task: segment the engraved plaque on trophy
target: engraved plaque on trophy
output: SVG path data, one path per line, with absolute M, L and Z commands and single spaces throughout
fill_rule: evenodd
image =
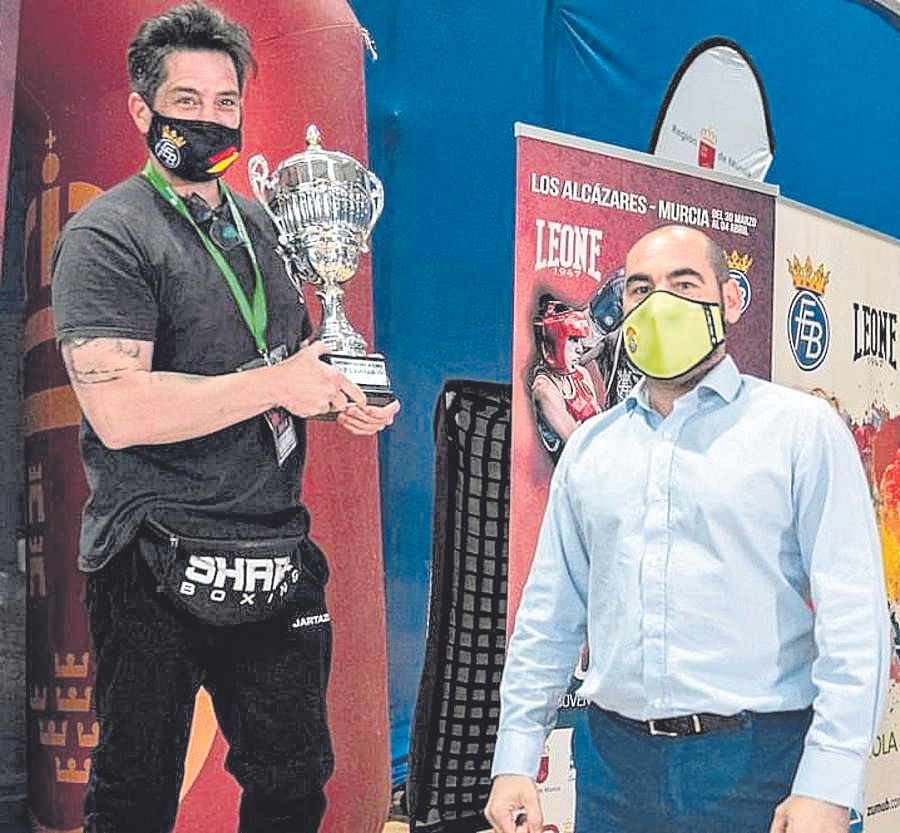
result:
M 255 196 L 274 223 L 278 232 L 278 248 L 289 278 L 302 298 L 302 283 L 310 283 L 322 305 L 322 319 L 317 335 L 330 349 L 322 358 L 357 384 L 366 394 L 369 404 L 382 405 L 394 400 L 383 354 L 369 353 L 365 339 L 350 323 L 344 310 L 342 284 L 352 278 L 358 267 L 359 254 L 368 251 L 367 242 L 383 208 L 383 187 L 379 179 L 361 163 L 347 154 L 321 148 L 321 134 L 314 124 L 306 130 L 307 149 L 286 159 L 272 172 L 266 159 L 258 153 L 248 163 L 249 180 Z

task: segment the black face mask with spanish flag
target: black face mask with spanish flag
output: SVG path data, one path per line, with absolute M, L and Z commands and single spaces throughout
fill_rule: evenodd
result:
M 219 177 L 238 158 L 241 147 L 241 128 L 233 128 L 214 122 L 180 119 L 163 116 L 154 111 L 146 142 L 154 157 L 164 168 L 183 180 L 194 182 L 204 182 Z

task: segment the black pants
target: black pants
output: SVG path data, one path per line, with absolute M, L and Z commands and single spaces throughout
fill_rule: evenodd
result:
M 85 833 L 166 833 L 175 823 L 195 696 L 201 684 L 210 693 L 219 725 L 231 748 L 224 764 L 242 788 L 239 833 L 315 833 L 325 810 L 323 787 L 333 769 L 333 757 L 326 719 L 325 697 L 331 658 L 331 626 L 325 613 L 324 589 L 308 576 L 293 615 L 259 623 L 222 628 L 205 625 L 175 610 L 157 591 L 151 573 L 135 551 L 122 552 L 87 582 L 87 604 L 96 660 L 95 706 L 100 726 L 100 741 L 94 752 L 85 805 Z

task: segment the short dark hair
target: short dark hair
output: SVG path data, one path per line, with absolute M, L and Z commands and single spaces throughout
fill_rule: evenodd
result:
M 707 236 L 707 258 L 709 265 L 720 284 L 727 282 L 731 277 L 729 270 L 727 258 L 725 250 L 714 241 Z
M 144 21 L 128 48 L 127 57 L 130 88 L 152 106 L 158 88 L 165 80 L 165 57 L 178 50 L 212 50 L 226 53 L 233 60 L 239 85 L 242 90 L 247 68 L 256 69 L 256 62 L 251 51 L 249 34 L 243 26 L 225 16 L 220 10 L 208 7 L 197 0 L 192 0 Z

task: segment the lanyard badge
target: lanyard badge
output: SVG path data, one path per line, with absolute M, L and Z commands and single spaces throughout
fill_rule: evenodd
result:
M 262 414 L 273 437 L 276 459 L 280 468 L 297 446 L 297 435 L 292 414 L 281 406 L 277 406 Z M 287 346 L 283 343 L 278 345 L 266 354 L 243 364 L 237 370 L 242 371 L 259 367 L 276 364 L 288 357 Z

